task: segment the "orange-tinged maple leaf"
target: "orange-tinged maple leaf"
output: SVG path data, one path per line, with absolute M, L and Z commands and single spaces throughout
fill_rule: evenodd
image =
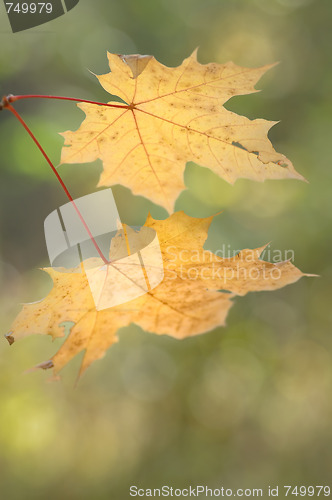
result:
M 31 334 L 49 334 L 54 338 L 64 336 L 62 322 L 75 322 L 68 337 L 53 358 L 39 366 L 43 368 L 54 367 L 55 373 L 59 372 L 69 361 L 81 351 L 85 351 L 80 374 L 94 361 L 102 357 L 106 351 L 117 339 L 117 330 L 134 322 L 145 330 L 160 335 L 165 334 L 180 339 L 203 333 L 225 324 L 225 320 L 235 295 L 243 295 L 250 291 L 273 290 L 297 281 L 304 274 L 289 262 L 269 263 L 259 259 L 264 247 L 253 250 L 243 250 L 233 258 L 222 258 L 203 248 L 212 218 L 192 218 L 180 211 L 163 220 L 155 220 L 149 215 L 144 227 L 152 228 L 158 235 L 163 264 L 163 279 L 159 285 L 135 299 L 107 309 L 97 310 L 83 266 L 81 272 L 60 272 L 51 268 L 45 270 L 52 278 L 54 285 L 48 296 L 40 302 L 25 305 L 12 325 L 12 331 L 6 336 L 10 343 Z M 127 245 L 123 238 L 115 238 L 114 251 L 119 256 Z M 108 264 L 121 274 L 121 260 Z M 115 292 L 108 287 L 105 293 L 110 294 Z M 135 274 L 131 274 L 131 280 L 135 280 Z
M 222 105 L 233 96 L 257 92 L 253 86 L 272 65 L 255 68 L 243 68 L 232 63 L 203 65 L 197 62 L 196 51 L 179 66 L 174 68 L 164 66 L 151 56 L 108 54 L 110 73 L 97 77 L 106 91 L 123 99 L 128 106 L 119 108 L 87 104 L 77 104 L 87 116 L 78 130 L 63 133 L 65 140 L 61 158 L 61 163 L 73 163 L 90 162 L 100 158 L 104 164 L 99 186 L 121 184 L 131 189 L 134 194 L 142 195 L 172 212 L 175 201 L 184 187 L 183 174 L 186 162 L 193 161 L 210 169 L 231 184 L 238 178 L 246 178 L 258 181 L 289 178 L 304 179 L 295 170 L 291 162 L 283 155 L 276 152 L 267 136 L 269 129 L 276 123 L 262 119 L 250 120 L 225 109 Z M 108 104 L 119 105 L 111 100 Z

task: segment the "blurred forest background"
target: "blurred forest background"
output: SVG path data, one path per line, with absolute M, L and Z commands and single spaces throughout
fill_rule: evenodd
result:
M 227 244 L 233 249 L 257 247 L 271 241 L 271 250 L 294 250 L 296 265 L 305 272 L 320 274 L 320 278 L 307 278 L 276 292 L 257 293 L 236 299 L 225 327 L 185 341 L 151 335 L 133 326 L 120 331 L 120 342 L 110 349 L 106 357 L 93 365 L 74 389 L 79 359 L 65 369 L 61 383 L 47 383 L 49 372 L 22 373 L 27 369 L 52 356 L 61 342 L 35 336 L 9 347 L 5 339 L 0 340 L 0 497 L 10 499 L 129 499 L 129 486 L 136 483 L 143 487 L 203 485 L 234 488 L 327 484 L 331 477 L 332 447 L 332 391 L 331 280 L 332 172 L 330 162 L 332 99 L 332 4 L 330 0 L 104 0 L 82 1 L 70 13 L 38 28 L 12 35 L 2 3 L 0 7 L 0 94 L 54 94 L 97 100 L 109 99 L 89 70 L 98 74 L 108 72 L 106 52 L 153 54 L 162 63 L 175 67 L 198 46 L 200 63 L 233 61 L 237 64 L 252 67 L 280 61 L 257 85 L 263 92 L 230 100 L 226 107 L 243 115 L 281 121 L 269 134 L 276 149 L 288 156 L 310 184 L 290 181 L 268 181 L 262 184 L 240 179 L 232 187 L 206 169 L 189 163 L 184 174 L 187 188 L 180 196 L 175 207 L 193 216 L 207 216 L 223 210 L 214 220 L 205 247 L 214 251 Z M 51 171 L 20 124 L 5 110 L 0 116 L 0 304 L 1 334 L 5 334 L 23 302 L 39 301 L 51 287 L 50 280 L 37 268 L 48 265 L 42 222 L 49 213 L 67 201 Z M 15 105 L 57 165 L 63 141 L 58 132 L 77 128 L 83 116 L 74 103 L 40 100 L 21 101 Z M 122 221 L 132 225 L 143 225 L 149 209 L 154 217 L 165 218 L 167 212 L 117 185 L 113 190 Z M 60 172 L 75 197 L 94 192 L 102 164 L 61 166 Z

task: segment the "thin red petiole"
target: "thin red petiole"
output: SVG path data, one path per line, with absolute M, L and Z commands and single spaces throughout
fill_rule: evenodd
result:
M 72 204 L 78 215 L 87 232 L 99 255 L 102 259 L 105 264 L 109 264 L 109 262 L 104 256 L 102 252 L 94 238 L 88 226 L 73 199 L 62 179 L 48 156 L 41 145 L 18 112 L 11 105 L 8 101 L 10 99 L 3 99 L 3 107 L 8 108 L 19 121 L 28 133 L 38 148 L 41 152 L 56 176 L 68 198 Z
M 53 99 L 71 101 L 80 102 L 98 105 L 115 108 L 129 109 L 131 108 L 127 105 L 123 104 L 111 104 L 100 102 L 82 99 L 67 97 L 48 95 L 11 95 L 7 97 L 9 104 L 18 100 L 35 98 L 48 99 Z

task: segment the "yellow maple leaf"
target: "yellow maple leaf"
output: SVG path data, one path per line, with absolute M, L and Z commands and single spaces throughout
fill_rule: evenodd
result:
M 231 184 L 240 177 L 256 180 L 292 178 L 303 179 L 295 170 L 291 162 L 283 155 L 276 152 L 267 136 L 269 129 L 276 123 L 260 119 L 252 120 L 224 109 L 223 104 L 233 96 L 257 92 L 253 86 L 272 65 L 255 68 L 243 68 L 232 63 L 203 65 L 197 62 L 196 51 L 179 66 L 174 68 L 164 66 L 151 56 L 108 54 L 110 73 L 97 77 L 106 91 L 121 98 L 128 105 L 117 108 L 84 103 L 78 105 L 87 115 L 79 129 L 63 133 L 65 140 L 61 158 L 62 163 L 92 162 L 98 158 L 104 163 L 99 186 L 123 185 L 131 189 L 134 194 L 142 195 L 172 212 L 176 198 L 184 188 L 183 175 L 186 162 L 193 161 L 210 169 Z M 110 105 L 119 106 L 119 102 L 109 101 Z
M 203 333 L 225 324 L 225 320 L 235 295 L 243 295 L 250 291 L 274 290 L 296 281 L 304 274 L 289 262 L 269 263 L 258 259 L 265 247 L 252 250 L 243 250 L 232 258 L 222 258 L 203 248 L 213 217 L 203 218 L 192 218 L 180 211 L 163 220 L 156 220 L 149 216 L 143 228 L 152 228 L 158 236 L 163 265 L 163 278 L 159 285 L 134 299 L 112 307 L 99 310 L 93 298 L 87 276 L 82 265 L 82 272 L 60 272 L 50 268 L 45 270 L 52 278 L 54 285 L 48 296 L 40 302 L 25 305 L 17 317 L 7 338 L 10 343 L 32 334 L 48 334 L 54 338 L 63 336 L 63 322 L 75 322 L 68 337 L 52 359 L 38 366 L 44 368 L 54 368 L 56 374 L 79 352 L 85 351 L 80 374 L 94 361 L 102 357 L 106 351 L 117 339 L 117 330 L 134 322 L 145 330 L 160 335 L 164 334 L 180 339 Z M 118 235 L 110 247 L 119 259 L 108 264 L 120 274 L 128 268 L 121 268 L 121 258 L 127 241 Z M 105 287 L 105 294 L 109 296 L 116 293 L 112 287 Z M 138 246 L 132 245 L 132 251 L 137 251 L 141 237 L 138 232 Z M 135 282 L 135 268 L 129 278 Z

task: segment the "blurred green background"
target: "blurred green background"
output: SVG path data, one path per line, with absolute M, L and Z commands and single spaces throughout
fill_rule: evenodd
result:
M 236 299 L 225 327 L 185 341 L 151 335 L 134 326 L 120 331 L 120 339 L 103 360 L 95 363 L 74 389 L 79 359 L 65 369 L 61 383 L 47 383 L 48 372 L 22 373 L 27 369 L 52 356 L 60 345 L 46 337 L 31 337 L 10 347 L 4 339 L 0 343 L 0 498 L 15 499 L 129 499 L 129 486 L 159 487 L 165 484 L 180 488 L 202 484 L 210 487 L 247 488 L 272 486 L 330 484 L 332 466 L 332 411 L 331 262 L 332 172 L 330 162 L 332 98 L 332 4 L 330 0 L 158 0 L 82 1 L 70 13 L 38 28 L 12 35 L 2 3 L 0 7 L 0 94 L 53 94 L 100 100 L 108 97 L 89 70 L 97 74 L 107 72 L 106 52 L 153 54 L 163 63 L 175 67 L 198 46 L 200 63 L 233 61 L 239 65 L 254 66 L 280 61 L 258 84 L 261 93 L 232 99 L 225 106 L 243 115 L 281 121 L 269 134 L 276 149 L 291 158 L 297 170 L 309 180 L 309 184 L 293 181 L 268 181 L 262 184 L 240 179 L 232 187 L 204 168 L 189 164 L 184 175 L 187 188 L 180 196 L 175 207 L 197 217 L 224 211 L 214 219 L 205 248 L 216 250 L 227 244 L 233 249 L 258 246 L 271 241 L 271 250 L 294 250 L 296 265 L 305 272 L 320 274 L 320 278 L 307 278 L 276 292 L 257 293 Z M 47 214 L 67 201 L 51 171 L 19 123 L 6 111 L 0 114 L 0 304 L 1 332 L 5 334 L 23 302 L 39 301 L 51 287 L 48 277 L 36 269 L 48 264 L 42 224 Z M 83 116 L 73 103 L 31 100 L 16 105 L 55 163 L 59 162 L 62 139 L 57 132 L 77 128 Z M 123 223 L 142 225 L 149 209 L 155 217 L 164 218 L 167 212 L 119 186 L 113 190 Z M 60 172 L 75 197 L 94 191 L 102 165 L 96 164 L 61 166 Z

